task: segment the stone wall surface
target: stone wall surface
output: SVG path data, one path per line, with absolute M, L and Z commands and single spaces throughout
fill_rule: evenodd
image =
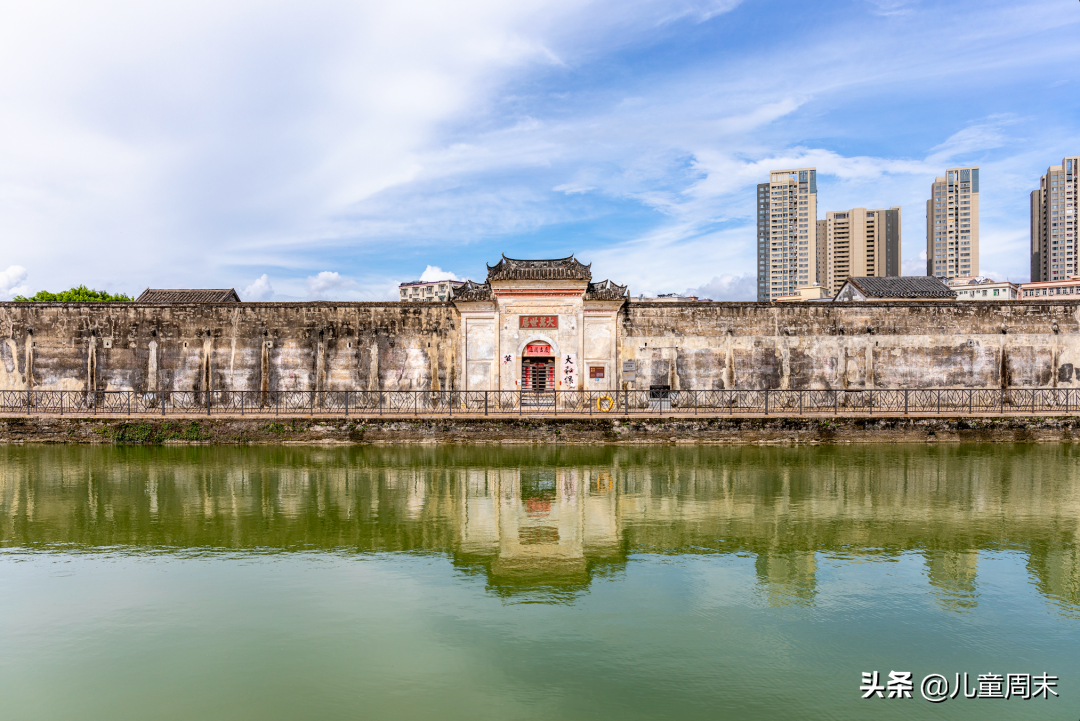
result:
M 126 303 L 4 303 L 0 305 L 0 389 L 180 391 L 227 390 L 314 390 L 435 389 L 452 387 L 456 381 L 453 342 L 458 314 L 451 304 L 348 303 L 143 305 Z
M 618 312 L 614 334 L 606 323 L 576 325 L 573 332 L 582 334 L 577 349 L 588 363 L 605 363 L 602 351 L 609 352 L 614 388 L 646 388 L 650 385 L 669 385 L 674 389 L 787 389 L 1077 387 L 1076 366 L 1080 364 L 1080 302 L 968 302 L 810 303 L 625 303 Z M 178 305 L 43 303 L 0 303 L 0 390 L 133 390 L 141 392 L 224 390 L 441 390 L 466 388 L 462 315 L 453 303 L 389 303 L 262 303 Z M 604 338 L 586 337 L 593 324 L 604 331 Z M 623 380 L 625 367 L 633 367 L 634 381 Z M 578 372 L 578 388 L 587 385 L 586 373 Z
M 806 389 L 1075 387 L 1078 381 L 1074 369 L 1080 362 L 1080 303 L 1010 302 L 765 303 L 627 303 L 620 319 L 620 361 L 632 361 L 637 370 L 637 388 L 668 384 L 674 389 Z

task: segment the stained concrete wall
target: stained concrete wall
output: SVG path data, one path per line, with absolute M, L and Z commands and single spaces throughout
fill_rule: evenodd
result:
M 457 312 L 449 303 L 403 304 L 394 303 L 222 304 L 167 305 L 46 303 L 4 303 L 0 305 L 0 389 L 182 391 L 199 390 L 306 390 L 424 389 L 452 387 L 456 381 L 453 337 L 457 327 Z
M 461 316 L 453 304 L 350 303 L 175 305 L 28 303 L 0 303 L 0 389 L 181 391 L 198 390 L 439 390 L 462 388 L 465 363 Z M 907 303 L 628 303 L 619 311 L 611 361 L 620 387 L 644 388 L 660 384 L 682 389 L 1000 387 L 1076 387 L 1080 355 L 1080 302 L 979 301 Z M 629 360 L 636 370 L 635 381 L 622 381 L 622 365 Z M 587 373 L 578 371 L 579 386 L 585 384 Z
M 1074 368 L 1080 365 L 1080 302 L 1006 302 L 973 302 L 801 303 L 628 303 L 621 312 L 619 357 L 636 365 L 636 380 L 626 387 L 647 389 L 649 385 L 669 385 L 674 389 L 789 389 L 1073 387 L 1080 383 Z

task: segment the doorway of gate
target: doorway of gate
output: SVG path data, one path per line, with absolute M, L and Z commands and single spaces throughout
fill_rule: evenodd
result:
M 532 405 L 540 402 L 553 403 L 554 399 L 554 393 L 544 399 L 541 395 L 555 390 L 555 359 L 553 350 L 550 344 L 544 343 L 531 343 L 525 346 L 522 356 L 521 389 L 523 393 L 523 402 Z

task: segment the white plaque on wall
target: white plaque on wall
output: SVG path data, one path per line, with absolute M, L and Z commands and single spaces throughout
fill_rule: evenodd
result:
M 577 371 L 575 354 L 564 354 L 561 358 L 561 377 L 563 390 L 571 390 L 576 389 L 576 381 Z

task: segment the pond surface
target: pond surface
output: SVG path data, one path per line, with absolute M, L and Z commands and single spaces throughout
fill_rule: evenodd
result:
M 1080 449 L 1070 445 L 981 445 L 738 448 L 242 447 L 1 447 L 0 464 L 0 710 L 6 719 L 910 719 L 1080 719 Z M 934 673 L 967 684 L 955 698 L 932 704 L 921 695 L 922 679 Z M 1039 675 L 1055 676 L 1059 697 L 1022 699 L 1025 676 L 1033 692 Z M 912 698 L 887 698 L 892 671 L 912 673 Z M 862 699 L 863 674 L 877 671 L 884 698 Z M 987 698 L 995 689 L 995 673 L 1012 698 Z

